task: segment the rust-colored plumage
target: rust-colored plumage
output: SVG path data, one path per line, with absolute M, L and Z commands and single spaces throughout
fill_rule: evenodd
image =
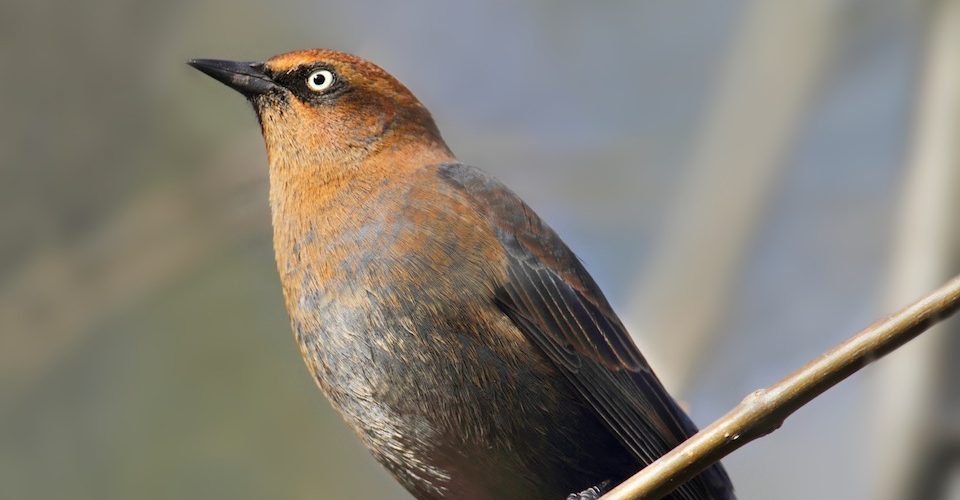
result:
M 350 55 L 323 49 L 285 53 L 260 64 L 199 60 L 190 64 L 247 95 L 257 112 L 267 147 L 276 257 L 286 303 L 300 350 L 319 386 L 375 456 L 418 498 L 494 499 L 505 498 L 558 498 L 581 492 L 584 499 L 621 480 L 681 442 L 697 430 L 655 377 L 593 280 L 557 235 L 508 189 L 481 171 L 459 164 L 442 139 L 428 111 L 402 84 L 377 66 Z M 718 464 L 675 491 L 673 499 L 733 498 L 731 484 Z

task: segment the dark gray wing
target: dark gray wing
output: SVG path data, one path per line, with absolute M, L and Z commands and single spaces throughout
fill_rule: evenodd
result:
M 623 444 L 642 463 L 649 464 L 696 432 L 696 427 L 659 382 L 598 287 L 577 258 L 548 226 L 510 190 L 478 169 L 457 164 L 441 166 L 440 174 L 446 181 L 464 191 L 493 227 L 508 257 L 507 278 L 498 289 L 495 299 L 505 313 L 547 356 L 565 375 Z M 681 498 L 726 498 L 732 496 L 732 487 L 722 467 L 718 464 L 677 490 Z

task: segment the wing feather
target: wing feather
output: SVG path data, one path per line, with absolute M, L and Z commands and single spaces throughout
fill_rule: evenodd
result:
M 697 429 L 655 376 L 598 287 L 575 256 L 549 227 L 528 207 L 506 187 L 477 169 L 461 165 L 440 166 L 440 175 L 465 193 L 494 229 L 508 257 L 505 282 L 500 285 L 494 298 L 504 313 L 560 370 L 624 446 L 642 463 L 648 464 L 695 433 Z M 722 467 L 718 464 L 675 490 L 676 498 L 732 498 L 732 487 Z

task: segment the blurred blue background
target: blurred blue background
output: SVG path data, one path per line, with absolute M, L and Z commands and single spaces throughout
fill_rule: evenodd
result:
M 753 1 L 530 2 L 342 2 L 175 0 L 165 2 L 5 0 L 0 9 L 0 291 L 0 499 L 309 498 L 407 498 L 407 494 L 369 457 L 310 381 L 292 339 L 274 267 L 266 192 L 266 160 L 254 114 L 240 97 L 183 64 L 188 58 L 262 59 L 293 48 L 326 47 L 357 53 L 397 75 L 430 109 L 459 159 L 494 173 L 529 201 L 583 259 L 665 382 L 702 426 L 721 415 L 752 390 L 771 383 L 819 353 L 957 272 L 960 162 L 960 8 L 957 1 L 821 0 L 794 3 Z M 789 419 L 782 429 L 724 460 L 742 499 L 960 498 L 960 346 L 954 321 L 824 395 Z

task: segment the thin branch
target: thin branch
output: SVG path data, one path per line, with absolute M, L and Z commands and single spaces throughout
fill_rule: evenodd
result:
M 731 411 L 605 495 L 602 500 L 653 499 L 662 497 L 723 457 L 751 441 L 778 429 L 786 418 L 808 402 L 868 364 L 903 345 L 960 308 L 960 275 L 940 288 L 903 310 L 866 328 L 859 333 L 772 386 L 753 392 Z

